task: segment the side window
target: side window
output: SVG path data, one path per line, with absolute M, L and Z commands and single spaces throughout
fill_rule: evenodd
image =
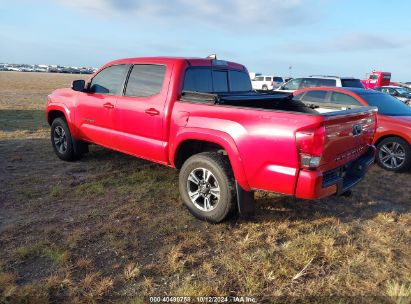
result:
M 276 82 L 283 82 L 283 79 L 280 77 L 275 77 L 272 79 Z
M 323 91 L 319 90 L 321 91 L 308 91 L 304 96 L 303 101 L 316 102 L 321 103 L 325 103 L 326 95 L 327 95 L 327 91 Z
M 272 80 L 271 77 L 265 77 L 265 81 L 271 81 Z
M 336 80 L 334 79 L 317 79 L 317 86 L 328 87 L 336 87 Z
M 134 65 L 128 79 L 125 95 L 127 96 L 144 97 L 152 96 L 160 93 L 164 79 L 166 69 L 164 65 L 146 65 L 143 64 L 139 65 Z
M 113 65 L 115 66 L 110 66 L 100 71 L 91 81 L 90 86 L 90 90 L 89 88 L 90 93 L 95 93 L 115 95 L 121 95 L 123 88 L 123 83 L 125 79 L 129 66 L 127 65 Z
M 301 85 L 302 78 L 296 78 L 298 79 L 294 79 L 285 84 L 282 88 L 284 90 L 295 90 L 299 89 L 300 83 Z
M 186 70 L 184 81 L 183 90 L 188 91 L 198 92 L 202 92 L 206 93 L 208 92 L 212 92 L 212 82 L 211 69 L 193 68 Z
M 299 102 L 302 98 L 305 92 L 300 93 L 298 94 L 293 96 L 293 100 L 299 100 Z
M 213 92 L 228 92 L 228 76 L 226 71 L 212 71 L 213 83 Z
M 359 102 L 354 98 L 348 95 L 343 93 L 333 92 L 331 98 L 331 103 L 346 105 L 361 105 L 361 103 Z
M 259 77 L 255 77 L 254 80 L 255 81 L 263 81 L 264 79 L 264 77 L 258 76 Z
M 304 78 L 301 83 L 300 89 L 301 88 L 308 88 L 315 87 L 319 86 L 317 84 L 318 80 L 314 78 Z
M 229 73 L 230 92 L 248 92 L 252 91 L 252 89 L 250 79 L 248 74 L 244 72 L 230 70 Z

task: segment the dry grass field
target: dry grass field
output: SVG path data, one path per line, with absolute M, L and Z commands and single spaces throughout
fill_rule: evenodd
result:
M 175 295 L 196 296 L 226 295 L 258 296 L 258 303 L 316 302 L 347 303 L 411 303 L 411 173 L 393 174 L 374 166 L 364 181 L 355 188 L 351 197 L 333 197 L 316 201 L 303 201 L 275 194 L 257 193 L 258 210 L 254 218 L 247 220 L 238 218 L 216 225 L 195 220 L 181 204 L 177 188 L 178 171 L 92 145 L 89 153 L 76 162 L 62 162 L 54 155 L 49 139 L 49 130 L 44 118 L 45 97 L 55 88 L 67 86 L 79 75 L 0 72 L 0 303 L 57 303 L 96 302 L 147 303 L 147 296 Z

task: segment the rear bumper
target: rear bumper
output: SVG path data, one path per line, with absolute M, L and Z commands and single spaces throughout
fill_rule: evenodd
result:
M 299 173 L 295 194 L 296 198 L 311 199 L 317 199 L 335 194 L 339 195 L 342 194 L 354 186 L 362 180 L 367 170 L 372 164 L 374 162 L 375 154 L 375 146 L 369 146 L 368 151 L 358 158 L 344 165 L 325 172 L 302 170 Z

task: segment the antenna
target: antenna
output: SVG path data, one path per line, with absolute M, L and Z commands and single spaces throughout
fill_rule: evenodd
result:
M 217 55 L 215 54 L 211 54 L 209 55 L 205 58 L 210 59 L 216 60 L 217 59 Z

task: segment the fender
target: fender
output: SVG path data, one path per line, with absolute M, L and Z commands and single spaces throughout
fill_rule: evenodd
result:
M 71 134 L 73 138 L 77 138 L 78 136 L 78 130 L 74 122 L 74 119 L 72 111 L 64 104 L 62 103 L 57 103 L 51 102 L 47 105 L 46 112 L 46 116 L 47 122 L 49 117 L 49 112 L 55 110 L 55 111 L 59 111 L 63 113 L 66 120 Z
M 176 153 L 183 142 L 189 140 L 199 140 L 211 142 L 221 146 L 227 153 L 233 170 L 234 176 L 237 182 L 243 189 L 247 191 L 252 191 L 247 181 L 244 169 L 242 160 L 237 147 L 233 139 L 227 133 L 220 131 L 202 128 L 183 128 L 177 134 L 173 140 L 173 144 L 170 145 L 170 155 L 169 153 L 170 164 L 175 167 L 174 159 Z

